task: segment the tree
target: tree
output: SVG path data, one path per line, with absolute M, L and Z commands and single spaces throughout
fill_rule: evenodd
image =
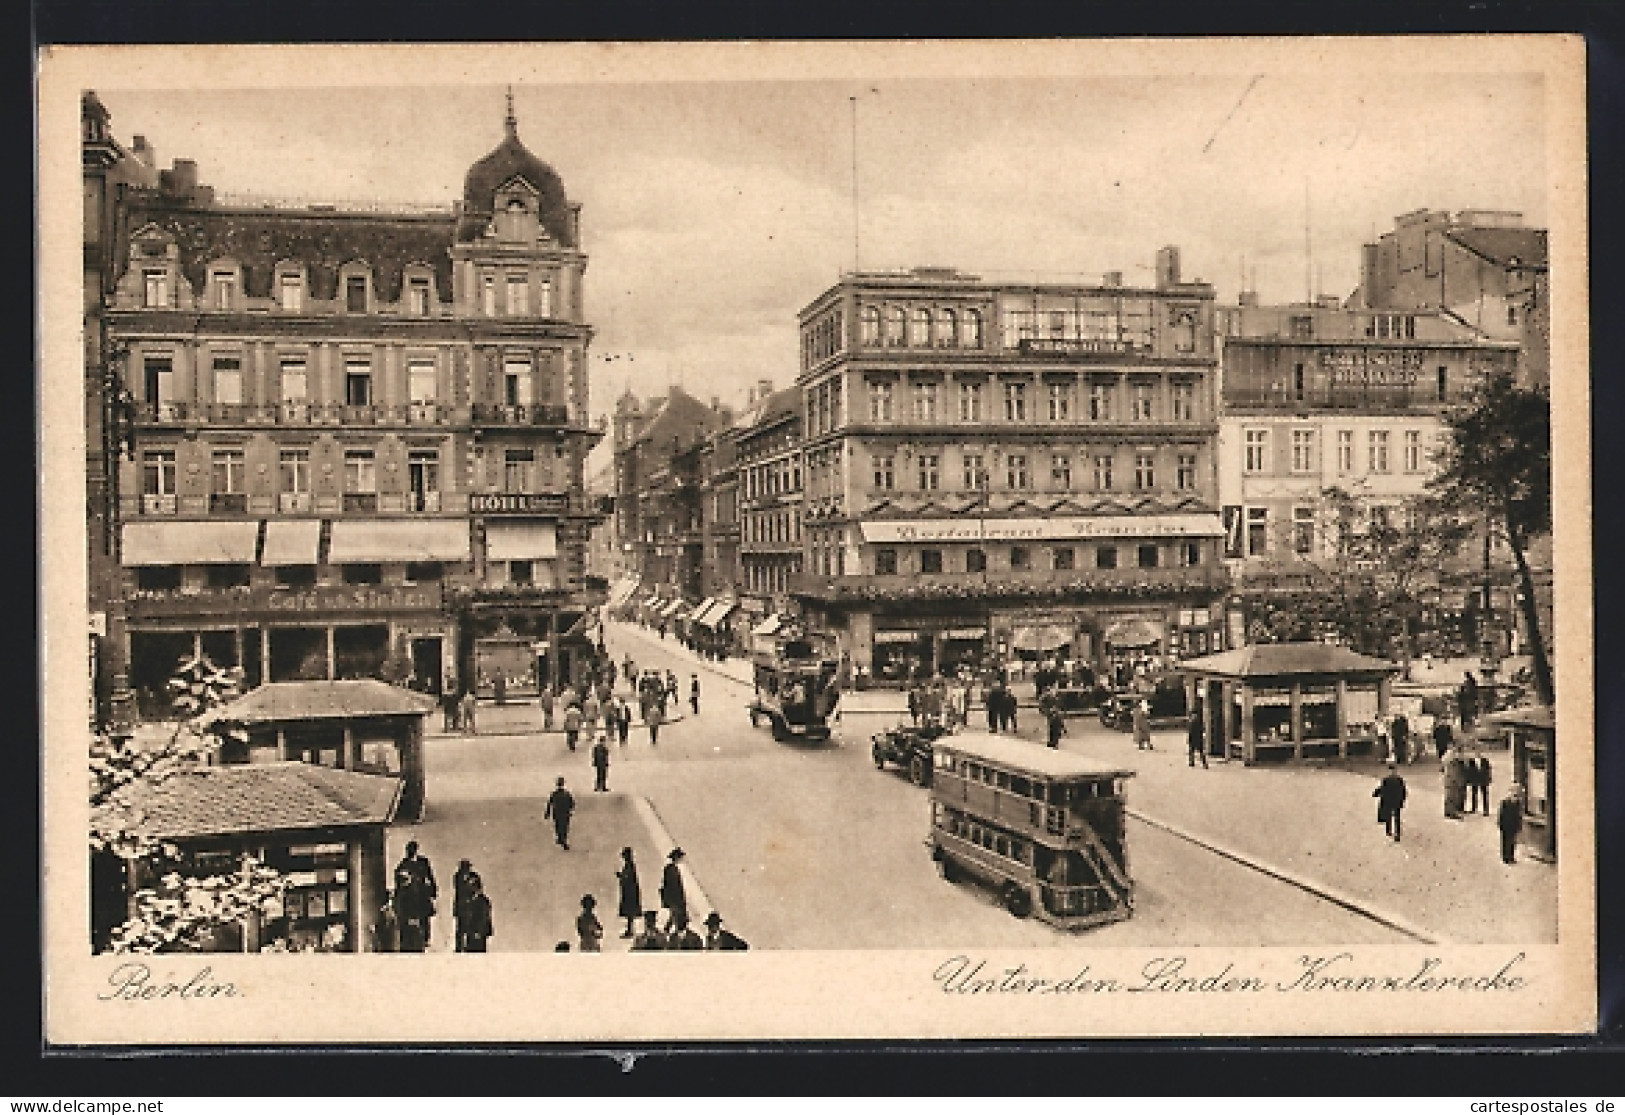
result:
M 1519 387 L 1508 374 L 1488 379 L 1470 406 L 1445 417 L 1451 436 L 1443 450 L 1441 469 L 1432 486 L 1440 499 L 1463 515 L 1482 515 L 1504 535 L 1514 560 L 1519 587 L 1518 600 L 1527 626 L 1537 695 L 1543 703 L 1552 704 L 1555 691 L 1527 554 L 1531 539 L 1551 532 L 1552 516 L 1550 401 L 1545 389 Z
M 241 688 L 241 670 L 218 668 L 204 656 L 185 661 L 169 684 L 172 703 L 182 719 L 167 741 L 148 744 L 100 733 L 93 737 L 90 753 L 90 853 L 178 866 L 183 858 L 179 848 L 147 833 L 140 804 L 144 791 L 173 778 L 197 776 L 228 739 L 240 738 L 240 729 L 200 727 L 199 716 L 235 697 Z M 258 861 L 244 860 L 236 873 L 194 877 L 173 869 L 161 874 L 158 885 L 136 891 L 134 915 L 112 930 L 107 946 L 114 952 L 153 952 L 203 948 L 254 912 L 263 912 L 282 895 L 287 879 Z

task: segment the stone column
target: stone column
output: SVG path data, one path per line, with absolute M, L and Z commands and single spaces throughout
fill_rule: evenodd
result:
M 326 675 L 328 680 L 336 680 L 336 663 L 335 626 L 329 623 L 325 628 L 326 646 Z
M 1295 759 L 1300 761 L 1303 757 L 1303 735 L 1301 718 L 1302 710 L 1302 684 L 1295 681 L 1292 686 L 1290 697 L 1290 727 Z
M 1338 678 L 1336 684 L 1335 702 L 1336 726 L 1338 741 L 1338 752 L 1340 758 L 1346 758 L 1348 754 L 1348 746 L 1349 740 L 1346 707 L 1348 692 L 1347 681 L 1343 678 Z
M 261 656 L 261 677 L 262 683 L 268 683 L 273 680 L 271 669 L 270 625 L 265 625 L 260 628 Z
M 343 728 L 343 748 L 341 760 L 342 769 L 349 770 L 354 770 L 357 764 L 357 757 L 358 746 L 353 727 L 350 723 L 346 722 Z
M 1256 741 L 1254 723 L 1253 689 L 1250 685 L 1238 682 L 1241 699 L 1241 730 L 1244 761 L 1246 765 L 1253 765 L 1256 760 Z

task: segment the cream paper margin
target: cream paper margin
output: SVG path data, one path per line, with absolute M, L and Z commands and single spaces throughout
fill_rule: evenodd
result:
M 1596 1028 L 1594 820 L 1584 42 L 1575 36 L 1467 36 L 1400 39 L 1239 39 L 1083 42 L 689 43 L 44 48 L 39 57 L 38 148 L 42 359 L 40 385 L 44 702 L 44 917 L 46 1040 L 54 1045 L 576 1041 L 607 1042 L 660 1039 L 1368 1035 L 1377 1036 L 1586 1032 Z M 1349 972 L 1406 976 L 1435 956 L 1442 972 L 1488 976 L 1522 953 L 1513 972 L 1528 982 L 1516 992 L 946 995 L 932 975 L 954 950 L 600 956 L 588 965 L 571 956 L 490 954 L 477 964 L 449 956 L 207 956 L 212 981 L 235 985 L 236 998 L 106 1002 L 110 973 L 127 959 L 89 955 L 85 840 L 86 608 L 79 95 L 83 89 L 422 86 L 478 82 L 549 83 L 956 78 L 1306 74 L 1353 68 L 1403 81 L 1414 72 L 1537 73 L 1544 76 L 1551 255 L 1557 667 L 1561 683 L 1559 945 L 1350 948 Z M 1340 948 L 1091 948 L 1086 934 L 1051 950 L 964 950 L 990 973 L 1023 964 L 1029 974 L 1058 980 L 1080 971 L 1136 984 L 1141 967 L 1159 957 L 1185 956 L 1186 974 L 1294 980 L 1304 956 L 1335 956 Z M 188 978 L 201 964 L 153 957 L 154 976 Z

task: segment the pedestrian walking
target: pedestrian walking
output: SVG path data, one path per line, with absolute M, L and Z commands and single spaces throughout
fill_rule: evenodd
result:
M 1479 783 L 1481 791 L 1482 811 L 1484 816 L 1490 816 L 1490 795 L 1493 778 L 1493 770 L 1490 759 L 1480 751 L 1477 752 L 1478 763 Z
M 650 746 L 655 746 L 658 741 L 658 733 L 664 718 L 662 709 L 659 701 L 651 701 L 644 709 L 644 718 L 649 734 Z
M 1432 734 L 1433 743 L 1437 753 L 1441 768 L 1447 754 L 1454 742 L 1452 726 L 1448 718 L 1442 715 L 1436 719 Z
M 644 911 L 643 916 L 643 925 L 630 947 L 632 951 L 665 951 L 667 947 L 667 938 L 657 925 L 658 911 Z
M 1409 723 L 1403 712 L 1396 712 L 1391 719 L 1389 729 L 1392 747 L 1392 754 L 1395 762 L 1404 763 L 1409 744 Z
M 669 704 L 675 704 L 679 698 L 679 683 L 674 671 L 668 669 L 666 673 L 662 701 L 663 708 Z
M 1471 728 L 1476 721 L 1480 703 L 1478 682 L 1471 670 L 1466 670 L 1461 684 L 1457 692 L 1457 700 L 1459 716 L 1464 729 Z
M 1467 813 L 1475 814 L 1479 812 L 1484 790 L 1480 778 L 1480 770 L 1478 756 L 1476 751 L 1467 755 L 1464 761 L 1464 774 L 1468 796 Z
M 610 760 L 610 754 L 606 739 L 603 734 L 599 734 L 593 746 L 591 753 L 591 759 L 595 774 L 594 792 L 608 792 L 607 781 Z
M 582 730 L 589 737 L 593 736 L 596 732 L 601 711 L 601 707 L 593 691 L 590 687 L 586 692 L 582 702 L 581 710 Z
M 632 721 L 632 712 L 629 704 L 624 698 L 616 697 L 617 721 L 619 744 L 623 747 L 627 745 Z
M 434 902 L 438 892 L 430 861 L 419 854 L 419 844 L 414 840 L 406 844 L 404 857 L 395 868 L 393 881 L 395 910 L 400 929 L 400 952 L 422 952 L 428 948 L 431 938 L 431 919 L 435 912 Z
M 583 722 L 582 710 L 576 704 L 571 704 L 564 709 L 563 720 L 563 727 L 568 750 L 573 751 L 577 750 L 577 744 Z
M 629 653 L 624 660 L 622 671 L 622 676 L 627 683 L 628 687 L 635 689 L 639 677 L 635 661 Z
M 917 686 L 910 685 L 907 691 L 907 707 L 913 726 L 918 727 L 920 722 L 920 694 Z
M 482 880 L 476 873 L 473 878 L 465 928 L 465 953 L 483 953 L 487 951 L 487 941 L 495 934 L 490 901 L 484 890 Z
M 473 735 L 477 733 L 476 713 L 477 701 L 474 691 L 470 689 L 463 693 L 461 705 L 461 726 L 465 734 Z
M 400 952 L 399 922 L 394 907 L 393 894 L 387 890 L 383 897 L 383 902 L 376 916 L 374 930 L 374 951 L 384 953 Z
M 500 669 L 495 672 L 492 681 L 494 704 L 498 707 L 503 707 L 506 703 L 507 680 L 504 672 Z
M 566 788 L 564 777 L 557 777 L 555 788 L 548 800 L 544 812 L 544 819 L 551 818 L 555 829 L 556 841 L 563 850 L 569 850 L 568 838 L 571 819 L 576 806 L 575 800 Z
M 697 674 L 691 674 L 690 691 L 689 699 L 693 715 L 698 716 L 700 709 L 700 694 L 701 690 L 700 683 Z
M 555 698 L 551 685 L 544 685 L 538 694 L 538 701 L 543 717 L 543 731 L 552 731 L 555 712 Z
M 601 951 L 601 940 L 603 936 L 603 928 L 595 913 L 596 900 L 593 895 L 587 894 L 581 898 L 581 910 L 576 919 L 576 925 L 579 951 L 585 953 L 597 953 Z
M 480 878 L 472 868 L 471 861 L 465 858 L 460 861 L 453 878 L 454 952 L 467 952 L 467 932 L 470 910 L 470 904 L 474 891 L 474 885 Z
M 1003 692 L 1004 721 L 1008 730 L 1012 733 L 1018 732 L 1017 716 L 1019 703 L 1015 691 L 1011 688 L 1005 685 Z
M 460 727 L 459 706 L 460 696 L 453 687 L 448 686 L 441 695 L 441 703 L 443 715 L 443 730 L 447 733 L 458 731 Z
M 721 915 L 713 909 L 707 916 L 704 923 L 706 929 L 705 948 L 710 951 L 748 951 L 748 943 L 723 927 Z
M 1151 737 L 1149 706 L 1149 702 L 1143 699 L 1135 702 L 1132 713 L 1132 729 L 1134 741 L 1137 749 L 1149 750 L 1153 748 Z
M 1057 703 L 1051 706 L 1047 714 L 1047 746 L 1052 749 L 1058 749 L 1061 737 L 1065 734 L 1065 718 Z
M 668 861 L 663 870 L 660 894 L 661 905 L 668 911 L 668 922 L 666 928 L 668 932 L 687 925 L 688 919 L 686 892 L 680 868 L 680 864 L 686 853 L 679 847 L 673 849 L 668 855 Z
M 1501 862 L 1509 865 L 1515 863 L 1515 852 L 1517 839 L 1523 825 L 1523 808 L 1522 787 L 1515 782 L 1499 804 L 1497 812 L 1497 825 L 1500 835 Z
M 1378 799 L 1378 822 L 1384 824 L 1386 833 L 1397 843 L 1401 838 L 1401 813 L 1407 797 L 1406 784 L 1397 771 L 1397 763 L 1390 761 L 1388 765 L 1388 772 L 1374 791 L 1372 796 Z
M 1188 766 L 1194 767 L 1199 756 L 1204 770 L 1209 767 L 1205 744 L 1205 733 L 1201 707 L 1197 706 L 1191 713 L 1187 730 Z
M 1466 797 L 1466 764 L 1459 746 L 1452 746 L 1444 759 L 1444 815 L 1450 819 L 1459 819 L 1462 815 Z
M 996 733 L 999 727 L 1001 711 L 996 695 L 997 690 L 995 685 L 983 685 L 983 697 L 988 728 L 989 733 Z
M 616 873 L 619 893 L 617 912 L 626 922 L 625 930 L 621 936 L 628 939 L 633 938 L 637 920 L 642 914 L 641 887 L 634 859 L 633 849 L 628 845 L 621 850 L 622 865 Z

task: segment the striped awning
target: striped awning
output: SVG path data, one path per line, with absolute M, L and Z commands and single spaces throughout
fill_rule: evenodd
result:
M 423 519 L 417 520 L 339 521 L 333 522 L 328 559 L 333 564 L 431 561 L 464 562 L 471 560 L 467 520 Z
M 227 564 L 252 564 L 255 560 L 260 524 L 258 520 L 211 522 L 145 522 L 124 524 L 122 531 L 121 562 L 127 567 Z
M 267 521 L 261 565 L 269 567 L 317 565 L 321 522 L 314 519 Z

